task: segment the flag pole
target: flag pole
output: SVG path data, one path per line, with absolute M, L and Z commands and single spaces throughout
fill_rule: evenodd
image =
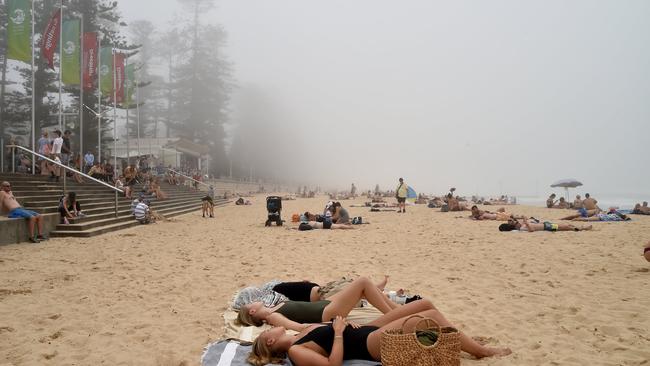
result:
M 60 6 L 59 40 L 59 117 L 58 115 L 59 121 L 59 130 L 62 132 L 62 89 L 62 76 L 63 54 L 63 46 L 62 42 L 63 38 L 63 0 L 59 0 Z
M 135 80 L 136 98 L 136 109 L 137 119 L 136 117 L 137 125 L 137 146 L 138 156 L 141 156 L 140 149 L 140 119 L 139 98 L 139 88 L 138 79 L 136 76 Z
M 101 163 L 101 102 L 101 53 L 102 55 L 101 48 L 101 37 L 99 32 L 97 32 L 98 45 L 97 54 L 97 70 L 98 70 L 97 74 L 98 86 L 97 92 L 98 104 L 97 119 L 98 141 L 98 145 L 97 162 Z
M 83 125 L 84 115 L 83 111 L 84 99 L 84 85 L 83 81 L 84 69 L 84 18 L 83 13 L 81 13 L 80 20 L 80 82 L 79 84 L 80 88 L 80 94 L 79 111 L 80 115 L 79 120 L 80 120 L 79 133 L 80 137 L 79 148 L 79 170 L 83 172 Z
M 126 107 L 126 124 L 125 122 L 126 128 L 126 145 L 127 147 L 126 152 L 127 160 L 127 164 L 130 164 L 130 143 L 129 122 L 129 107 L 127 98 L 123 98 L 123 104 L 125 99 L 127 104 Z M 128 58 L 125 58 L 125 62 L 124 66 L 125 72 L 125 74 L 128 66 Z M 128 90 L 125 86 L 125 93 L 128 98 Z M 125 85 L 126 86 L 126 80 L 125 82 L 124 81 Z M 125 76 L 128 78 L 128 75 Z
M 35 37 L 35 13 L 34 0 L 32 0 L 31 5 L 32 5 L 31 14 L 32 32 L 31 43 L 32 52 L 31 63 L 32 81 L 31 79 L 32 89 L 32 125 L 31 131 L 32 136 L 31 143 L 32 151 L 36 151 L 35 126 L 36 113 L 35 108 L 36 108 L 35 85 L 35 49 L 34 45 Z M 35 169 L 36 165 L 35 160 L 33 155 L 32 158 L 32 174 L 35 175 Z
M 116 100 L 117 92 L 116 77 L 117 79 L 116 57 L 116 53 L 114 48 L 112 48 L 113 66 L 113 131 L 114 149 L 113 153 L 114 157 L 114 176 L 117 171 L 117 136 L 116 132 L 117 128 L 117 116 L 116 112 L 117 108 Z

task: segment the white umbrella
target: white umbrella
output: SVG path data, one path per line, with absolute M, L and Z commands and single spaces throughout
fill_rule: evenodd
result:
M 569 200 L 569 196 L 568 189 L 571 188 L 575 188 L 583 185 L 581 182 L 575 179 L 561 179 L 552 184 L 551 187 L 554 188 L 561 187 L 565 189 L 567 202 Z

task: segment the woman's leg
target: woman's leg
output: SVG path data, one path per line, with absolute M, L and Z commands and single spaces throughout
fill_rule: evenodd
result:
M 378 360 L 380 359 L 380 345 L 381 333 L 386 330 L 393 329 L 399 329 L 403 328 L 405 332 L 413 332 L 420 318 L 416 318 L 410 319 L 404 324 L 406 316 L 398 319 L 394 320 L 375 331 L 370 334 L 367 341 L 368 350 L 372 356 Z M 462 332 L 460 334 L 461 350 L 466 352 L 478 358 L 494 356 L 503 356 L 511 353 L 510 348 L 495 348 L 483 346 Z M 438 310 L 432 309 L 420 312 L 418 315 L 433 319 L 442 327 L 454 327 Z
M 385 295 L 366 277 L 360 277 L 348 285 L 339 292 L 329 298 L 330 304 L 326 306 L 323 312 L 323 321 L 327 321 L 337 315 L 347 316 L 350 312 L 362 298 L 366 298 L 369 302 L 383 313 L 388 313 L 392 308 L 387 304 Z
M 435 306 L 428 300 L 421 299 L 423 300 L 417 300 L 396 308 L 367 324 L 370 325 L 380 327 L 384 326 L 398 319 L 415 314 L 423 311 L 430 310 L 436 310 Z

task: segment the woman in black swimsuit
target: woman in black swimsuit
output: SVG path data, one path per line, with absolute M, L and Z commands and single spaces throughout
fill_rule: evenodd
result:
M 275 326 L 280 326 L 297 331 L 304 329 L 304 323 L 318 323 L 329 320 L 338 315 L 347 316 L 363 297 L 384 314 L 399 306 L 391 301 L 367 278 L 360 277 L 349 284 L 339 292 L 325 300 L 313 302 L 289 301 L 282 302 L 274 306 L 268 307 L 262 302 L 255 302 L 241 306 L 237 320 L 239 324 L 260 326 L 265 323 Z
M 366 326 L 360 327 L 354 324 L 348 324 L 344 318 L 337 316 L 332 324 L 313 324 L 308 326 L 296 335 L 287 335 L 285 327 L 274 327 L 260 334 L 253 344 L 252 351 L 248 358 L 248 362 L 257 366 L 261 366 L 270 363 L 281 363 L 286 353 L 295 366 L 340 365 L 345 359 L 358 359 L 376 361 L 380 361 L 380 339 L 383 331 L 391 329 L 400 329 L 404 323 L 404 330 L 411 333 L 420 319 L 414 318 L 404 322 L 410 314 L 411 308 L 408 304 L 383 315 Z M 465 334 L 461 333 L 461 349 L 466 352 L 478 358 L 494 356 L 502 356 L 510 354 L 511 350 L 507 348 L 492 348 L 480 344 Z M 434 319 L 441 327 L 454 327 L 447 319 L 426 300 L 418 300 L 419 306 L 428 302 L 429 309 L 416 313 L 421 316 Z

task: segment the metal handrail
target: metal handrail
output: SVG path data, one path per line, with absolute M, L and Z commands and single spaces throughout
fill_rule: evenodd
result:
M 190 180 L 206 186 L 210 187 L 211 185 L 197 180 L 193 178 L 183 174 L 170 168 L 166 168 L 167 171 L 169 171 L 173 172 Z
M 111 189 L 115 191 L 115 215 L 117 218 L 118 212 L 118 193 L 124 193 L 124 191 L 105 182 L 101 181 L 82 172 L 58 162 L 47 157 L 22 146 L 16 145 L 7 145 L 7 147 L 16 148 L 20 149 L 33 155 L 41 158 L 65 169 L 78 174 L 93 181 Z M 65 195 L 66 189 L 66 174 L 63 174 L 63 192 Z M 113 168 L 116 169 L 116 167 Z

